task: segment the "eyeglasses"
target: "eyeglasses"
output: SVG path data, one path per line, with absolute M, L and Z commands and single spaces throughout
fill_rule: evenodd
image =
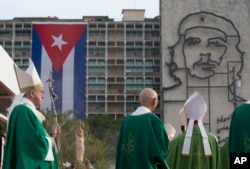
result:
M 39 94 L 44 95 L 44 93 L 45 93 L 43 89 L 40 90 L 38 89 L 33 90 L 39 92 Z

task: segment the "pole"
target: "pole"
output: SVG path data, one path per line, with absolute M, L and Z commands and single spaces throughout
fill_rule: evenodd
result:
M 57 114 L 55 106 L 55 102 L 58 98 L 58 96 L 54 93 L 53 89 L 53 85 L 52 84 L 54 80 L 52 78 L 52 73 L 54 72 L 50 71 L 49 77 L 47 81 L 46 82 L 48 83 L 48 87 L 51 100 L 51 110 L 54 117 L 54 121 L 56 125 L 58 123 Z M 61 168 L 63 169 L 64 168 L 63 163 L 63 157 L 61 147 L 60 136 L 57 136 L 56 141 L 55 139 L 57 147 L 57 148 L 60 155 Z
M 2 168 L 3 164 L 4 148 L 5 141 L 5 137 L 2 136 L 1 139 L 1 163 L 0 168 Z
M 233 103 L 235 109 L 237 106 L 236 90 L 236 85 L 235 72 L 235 68 L 234 66 L 232 71 L 233 75 L 233 78 L 232 76 L 233 84 L 232 82 L 233 88 Z

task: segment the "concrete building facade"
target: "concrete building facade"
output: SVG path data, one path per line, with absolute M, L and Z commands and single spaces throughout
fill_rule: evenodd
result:
M 214 0 L 194 0 L 182 1 L 160 0 L 161 31 L 162 37 L 161 43 L 162 47 L 162 107 L 164 114 L 164 122 L 171 122 L 177 130 L 177 134 L 180 133 L 180 120 L 178 114 L 187 98 L 194 92 L 197 91 L 203 96 L 206 101 L 208 106 L 208 110 L 203 120 L 205 126 L 207 130 L 213 133 L 218 137 L 218 141 L 220 145 L 224 144 L 228 137 L 231 114 L 236 106 L 248 100 L 250 94 L 249 89 L 250 83 L 248 74 L 249 70 L 248 66 L 249 61 L 249 28 L 250 24 L 249 20 L 249 11 L 250 7 L 248 1 Z
M 12 20 L 0 20 L 0 43 L 5 49 L 19 67 L 26 69 L 29 63 L 28 59 L 31 54 L 31 48 L 32 40 L 31 36 L 32 26 L 32 22 L 83 22 L 87 23 L 87 33 L 86 74 L 78 76 L 86 76 L 86 93 L 85 97 L 86 115 L 107 114 L 114 115 L 114 117 L 121 117 L 135 110 L 138 105 L 138 97 L 140 90 L 146 87 L 154 88 L 160 94 L 160 69 L 161 65 L 160 44 L 160 25 L 159 18 L 144 18 L 145 10 L 135 10 L 123 9 L 123 20 L 118 22 L 105 16 L 83 16 L 82 19 L 60 19 L 56 17 L 40 18 L 15 18 Z M 160 116 L 160 106 L 155 112 Z M 131 15 L 136 16 L 134 19 Z

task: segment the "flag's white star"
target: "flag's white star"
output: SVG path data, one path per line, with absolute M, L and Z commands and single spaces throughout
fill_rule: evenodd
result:
M 68 44 L 66 43 L 68 42 L 64 41 L 63 42 L 62 35 L 61 33 L 58 37 L 53 35 L 52 36 L 53 40 L 54 39 L 53 45 L 52 43 L 51 47 L 56 46 L 61 50 L 62 50 L 62 45 Z

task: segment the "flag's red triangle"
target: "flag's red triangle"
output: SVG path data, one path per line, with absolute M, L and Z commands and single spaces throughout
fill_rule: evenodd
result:
M 86 27 L 86 24 L 66 24 L 52 23 L 49 23 L 45 24 L 34 24 L 34 28 L 36 32 L 50 59 L 54 68 L 57 72 L 61 69 L 65 61 L 72 49 L 75 45 L 81 36 Z M 64 42 L 63 44 L 59 46 L 55 45 L 56 44 L 55 40 L 56 38 L 58 39 L 62 38 L 60 39 Z

